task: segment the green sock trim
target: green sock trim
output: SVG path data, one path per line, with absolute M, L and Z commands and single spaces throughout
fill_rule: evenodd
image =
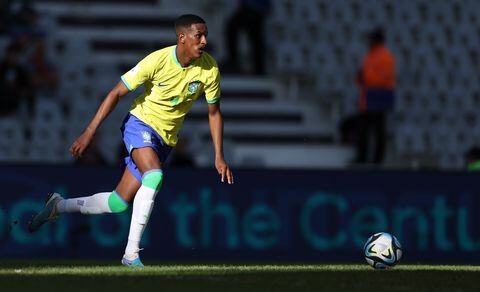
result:
M 110 209 L 112 213 L 118 213 L 123 212 L 128 209 L 128 204 L 120 197 L 116 191 L 113 191 L 110 195 L 108 199 L 108 204 Z
M 161 170 L 152 170 L 145 173 L 144 174 L 142 178 L 142 185 L 143 185 L 150 188 L 155 190 L 159 190 L 160 189 L 162 184 L 163 174 Z

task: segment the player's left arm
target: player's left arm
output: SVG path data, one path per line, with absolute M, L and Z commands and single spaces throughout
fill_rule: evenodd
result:
M 214 103 L 208 103 L 208 111 L 210 130 L 214 146 L 215 154 L 215 166 L 221 178 L 222 183 L 227 180 L 228 184 L 233 184 L 233 174 L 229 167 L 224 158 L 223 151 L 223 120 L 220 108 L 220 102 Z

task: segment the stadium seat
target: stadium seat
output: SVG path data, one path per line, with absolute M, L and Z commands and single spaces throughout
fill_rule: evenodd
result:
M 25 143 L 25 139 L 24 126 L 23 121 L 13 117 L 2 117 L 0 120 L 0 135 L 3 139 L 0 139 L 0 160 L 12 162 L 17 160 L 21 160 L 23 156 L 23 152 Z

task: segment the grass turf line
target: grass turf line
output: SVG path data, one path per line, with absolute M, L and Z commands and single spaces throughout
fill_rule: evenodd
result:
M 9 262 L 0 264 L 0 282 L 7 291 L 39 290 L 39 288 L 52 286 L 69 291 L 85 291 L 101 289 L 132 289 L 146 291 L 227 291 L 284 291 L 371 291 L 371 289 L 394 291 L 416 290 L 423 291 L 465 291 L 480 290 L 480 266 L 414 265 L 400 265 L 394 269 L 383 271 L 373 269 L 366 265 L 226 265 L 217 264 L 211 265 L 152 265 L 143 269 L 123 267 L 118 265 L 60 264 L 53 262 L 25 262 L 19 263 Z
M 0 265 L 0 275 L 56 275 L 60 274 L 65 275 L 96 275 L 100 274 L 133 276 L 144 275 L 219 275 L 261 273 L 285 273 L 308 272 L 369 272 L 375 270 L 366 265 L 343 265 L 339 264 L 321 265 L 258 265 L 254 264 L 250 265 L 223 265 L 219 264 L 213 265 L 158 265 L 148 266 L 142 269 L 126 267 L 115 265 L 111 266 L 105 265 L 80 266 L 70 265 L 63 266 L 47 265 L 23 265 L 5 268 Z M 401 265 L 383 272 L 410 271 L 437 271 L 480 272 L 480 266 L 476 266 L 434 265 Z

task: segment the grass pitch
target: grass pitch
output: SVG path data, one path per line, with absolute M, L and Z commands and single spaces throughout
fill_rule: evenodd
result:
M 375 270 L 366 265 L 262 265 L 254 264 L 250 265 L 210 264 L 201 265 L 191 264 L 173 265 L 167 264 L 151 265 L 143 269 L 123 267 L 116 263 L 103 263 L 39 261 L 31 262 L 21 261 L 1 261 L 0 266 L 0 286 L 2 291 L 149 291 L 298 291 L 370 291 L 374 290 L 403 291 L 480 291 L 480 266 L 400 265 L 392 270 Z

